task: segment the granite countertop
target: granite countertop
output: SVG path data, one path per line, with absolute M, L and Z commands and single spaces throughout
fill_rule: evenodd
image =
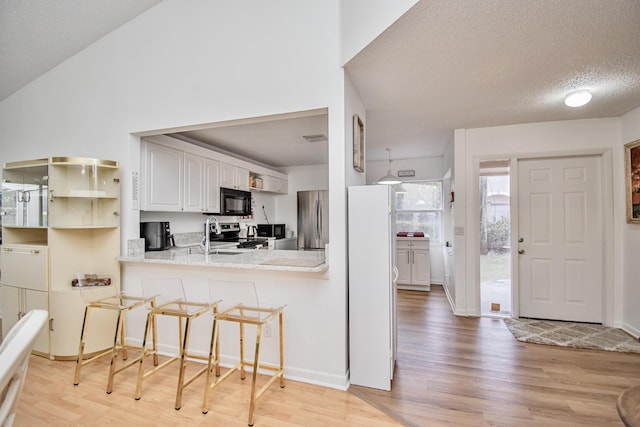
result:
M 197 247 L 188 248 L 178 247 L 163 251 L 138 253 L 119 257 L 118 261 L 128 263 L 143 263 L 173 265 L 186 265 L 225 268 L 248 269 L 256 269 L 303 272 L 322 272 L 328 269 L 324 251 L 271 250 L 259 249 L 238 249 L 234 247 L 222 247 L 211 248 L 221 252 L 205 255 L 201 249 Z

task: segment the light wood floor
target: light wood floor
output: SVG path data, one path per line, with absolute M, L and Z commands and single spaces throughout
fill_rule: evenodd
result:
M 391 393 L 353 386 L 349 390 L 410 426 L 483 426 L 622 426 L 616 411 L 616 398 L 624 389 L 640 383 L 640 355 L 601 351 L 580 350 L 517 342 L 500 319 L 457 317 L 453 315 L 441 286 L 432 286 L 432 292 L 399 291 L 399 353 Z
M 209 413 L 205 415 L 201 412 L 204 378 L 200 378 L 184 390 L 182 408 L 178 411 L 174 410 L 175 388 L 177 377 L 177 365 L 172 365 L 145 380 L 142 399 L 138 401 L 134 400 L 136 370 L 124 371 L 116 376 L 113 394 L 108 395 L 105 391 L 108 368 L 108 358 L 83 367 L 81 382 L 77 387 L 72 384 L 75 362 L 53 361 L 40 357 L 31 356 L 27 380 L 21 396 L 14 427 L 39 426 L 202 426 L 206 425 L 229 426 L 247 426 L 249 394 L 251 384 L 249 374 L 244 382 L 237 376 L 232 376 L 213 391 Z M 397 421 L 350 393 L 288 380 L 283 390 L 276 383 L 268 389 L 258 401 L 255 414 L 255 426 L 265 427 L 286 426 L 360 426 L 389 427 L 402 425 Z M 194 363 L 188 369 L 199 365 Z
M 467 318 L 453 316 L 441 286 L 433 286 L 430 293 L 401 291 L 399 297 L 399 351 L 392 391 L 386 392 L 351 386 L 350 393 L 289 381 L 286 388 L 272 387 L 258 400 L 255 426 L 400 426 L 387 413 L 408 426 L 621 426 L 615 407 L 616 397 L 626 388 L 640 383 L 640 355 L 568 349 L 541 345 L 518 343 L 499 319 Z M 172 367 L 146 381 L 142 400 L 133 400 L 135 372 L 125 372 L 116 377 L 114 392 L 110 395 L 105 394 L 107 362 L 97 362 L 84 368 L 82 381 L 76 388 L 72 385 L 74 362 L 54 362 L 32 355 L 27 380 L 18 409 L 15 426 L 191 425 L 245 426 L 248 413 L 248 394 L 250 383 L 231 378 L 214 392 L 209 414 L 201 415 L 202 379 L 185 390 L 182 410 L 173 410 L 176 374 Z

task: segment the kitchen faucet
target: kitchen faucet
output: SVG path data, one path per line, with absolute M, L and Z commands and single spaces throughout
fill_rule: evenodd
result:
M 220 226 L 218 220 L 213 216 L 208 216 L 205 223 L 205 231 L 203 240 L 202 245 L 205 254 L 209 254 L 210 250 L 210 233 L 211 221 L 215 222 L 214 223 L 214 234 L 220 234 L 221 232 Z

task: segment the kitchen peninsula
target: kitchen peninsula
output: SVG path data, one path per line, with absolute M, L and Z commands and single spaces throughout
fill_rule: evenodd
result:
M 131 249 L 140 248 L 139 239 L 131 239 L 127 247 L 129 253 L 118 258 L 121 266 L 123 290 L 134 294 L 141 292 L 142 278 L 181 278 L 187 299 L 205 301 L 212 298 L 225 300 L 225 295 L 209 295 L 209 285 L 214 281 L 254 281 L 260 307 L 276 307 L 285 306 L 283 322 L 285 373 L 285 378 L 341 389 L 348 388 L 348 380 L 343 370 L 333 370 L 327 361 L 330 356 L 327 351 L 326 343 L 339 327 L 339 317 L 327 312 L 335 296 L 331 287 L 329 263 L 324 251 L 305 251 L 261 249 L 238 249 L 233 243 L 225 245 L 221 243 L 212 247 L 212 253 L 206 256 L 200 246 L 176 247 L 162 251 L 137 251 Z M 194 323 L 189 345 L 193 354 L 207 355 L 211 328 L 211 318 L 206 316 Z M 231 366 L 238 360 L 237 349 L 237 328 L 221 329 L 220 342 L 222 366 Z M 279 361 L 278 326 L 274 325 L 272 330 L 263 330 L 260 359 L 269 365 Z M 132 344 L 140 344 L 146 320 L 146 312 L 133 310 L 127 317 L 128 340 Z M 158 328 L 159 350 L 161 354 L 176 354 L 177 348 L 175 325 L 165 325 Z M 255 332 L 246 330 L 246 348 L 252 348 Z
M 123 256 L 118 259 L 123 263 L 136 263 L 159 264 L 167 266 L 185 266 L 213 268 L 253 269 L 318 273 L 328 269 L 325 257 L 324 251 L 271 250 L 243 249 L 228 248 L 234 244 L 219 246 L 207 255 L 200 247 L 174 248 L 162 251 L 145 252 L 140 254 Z

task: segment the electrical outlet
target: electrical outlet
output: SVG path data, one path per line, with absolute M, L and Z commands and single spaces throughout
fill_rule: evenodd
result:
M 268 324 L 266 325 L 265 325 L 263 330 L 263 334 L 265 338 L 271 338 L 272 334 L 271 324 Z

